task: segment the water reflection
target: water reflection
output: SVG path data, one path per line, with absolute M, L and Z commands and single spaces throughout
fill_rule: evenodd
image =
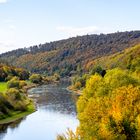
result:
M 35 97 L 33 98 L 36 98 L 38 106 L 40 107 L 51 111 L 51 110 L 63 113 L 64 114 L 71 114 L 76 115 L 75 108 L 75 102 L 72 97 L 72 96 L 66 89 L 59 87 L 58 89 L 57 86 L 43 86 L 37 89 L 36 88 L 29 91 L 32 94 L 37 93 Z M 40 95 L 42 96 L 39 96 Z
M 7 131 L 8 128 L 12 130 L 14 130 L 14 129 L 19 127 L 20 123 L 24 120 L 26 119 L 24 118 L 20 119 L 15 121 L 15 122 L 2 125 L 0 125 L 0 140 L 2 140 L 5 135 L 6 135 Z
M 76 118 L 75 99 L 76 101 L 77 97 L 66 90 L 64 85 L 45 85 L 37 88 L 32 88 L 34 89 L 29 90 L 30 95 L 36 100 L 38 110 L 34 113 L 30 115 L 25 119 L 23 120 L 19 120 L 19 121 L 9 125 L 0 126 L 0 131 L 1 129 L 0 135 L 0 139 L 3 140 L 31 140 L 29 139 L 37 140 L 41 139 L 42 140 L 55 140 L 57 134 L 65 132 L 67 128 L 71 128 L 71 129 L 75 130 L 77 125 L 78 125 L 78 121 Z

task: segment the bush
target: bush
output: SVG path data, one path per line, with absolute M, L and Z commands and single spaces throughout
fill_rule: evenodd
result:
M 14 88 L 10 88 L 6 93 L 6 97 L 8 102 L 11 104 L 14 109 L 14 110 L 21 111 L 25 111 L 27 108 L 29 101 L 30 103 L 29 99 L 25 96 L 26 95 L 22 93 L 21 90 Z
M 103 67 L 99 66 L 95 66 L 97 67 L 93 67 L 93 68 L 90 72 L 90 74 L 95 75 L 93 74 L 97 73 L 103 77 L 105 76 L 106 72 L 107 71 L 101 68 Z
M 42 82 L 42 78 L 40 74 L 32 74 L 29 79 L 30 79 L 31 82 L 34 83 L 38 84 Z
M 20 80 L 25 80 L 29 79 L 29 74 L 30 76 L 29 72 L 23 69 L 18 69 L 20 68 L 14 70 L 16 71 L 18 78 L 19 76 Z
M 129 85 L 129 84 L 134 85 L 134 86 L 139 85 L 139 81 L 131 76 L 128 71 L 122 70 L 117 68 L 115 69 L 109 70 L 105 76 L 104 79 L 105 83 L 107 83 L 110 87 L 111 88 L 113 89 L 119 87 Z
M 56 72 L 53 77 L 55 81 L 59 81 L 60 79 L 60 74 L 59 76 Z
M 9 99 L 16 100 L 20 100 L 21 98 L 20 91 L 18 89 L 14 88 L 10 88 L 10 90 L 9 88 L 6 94 L 9 95 L 7 96 L 11 98 Z
M 12 106 L 11 105 L 2 94 L 1 92 L 0 95 L 0 113 L 3 113 L 1 114 L 0 115 L 0 119 L 2 114 L 8 114 L 9 113 L 9 109 L 12 109 Z M 3 116 L 2 117 L 3 119 Z
M 7 87 L 10 88 L 18 88 L 19 90 L 20 86 L 20 82 L 18 78 L 16 77 L 13 78 L 9 81 L 7 83 Z
M 74 89 L 79 89 L 83 86 L 82 85 L 80 82 L 76 82 L 74 86 L 73 85 Z
M 12 75 L 8 75 L 5 79 L 5 81 L 9 81 L 14 77 Z
M 81 88 L 85 87 L 86 81 L 89 77 L 90 76 L 86 74 L 81 77 L 78 76 L 72 77 L 72 82 L 73 88 L 77 89 L 81 89 Z
M 59 135 L 57 136 L 57 140 L 80 140 L 79 137 L 79 136 L 76 132 L 76 135 L 72 130 L 68 129 L 66 135 L 65 134 Z
M 19 87 L 22 88 L 28 84 L 23 80 L 19 82 Z

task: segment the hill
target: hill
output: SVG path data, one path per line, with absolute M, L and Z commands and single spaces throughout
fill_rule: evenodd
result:
M 32 72 L 43 73 L 51 75 L 51 74 L 58 73 L 62 76 L 69 76 L 76 73 L 78 71 L 83 71 L 85 72 L 86 70 L 84 66 L 95 59 L 105 56 L 120 52 L 125 49 L 140 43 L 140 31 L 132 31 L 130 32 L 120 32 L 109 34 L 91 35 L 79 36 L 67 39 L 38 45 L 27 48 L 19 49 L 15 50 L 5 53 L 1 54 L 0 57 L 1 61 L 5 61 L 9 63 L 11 65 L 24 68 Z
M 86 81 L 90 76 L 95 74 L 96 73 L 104 77 L 104 76 L 108 70 L 112 70 L 113 69 L 118 68 L 125 71 L 125 70 L 134 77 L 138 79 L 140 79 L 140 44 L 138 44 L 134 46 L 126 49 L 120 52 L 106 56 L 103 56 L 92 61 L 91 61 L 84 66 L 84 68 L 87 72 L 82 75 L 80 73 L 80 77 L 79 75 L 72 77 L 72 86 L 70 88 L 73 90 L 77 90 L 81 89 L 85 86 L 86 82 Z
M 96 66 L 100 66 L 104 69 L 112 69 L 118 67 L 122 69 L 123 69 L 131 70 L 133 72 L 140 69 L 139 66 L 140 68 L 140 44 L 138 44 L 130 48 L 128 48 L 120 52 L 117 52 L 117 53 L 106 56 L 101 57 L 96 59 L 92 61 L 91 61 L 85 65 L 85 69 L 89 70 Z

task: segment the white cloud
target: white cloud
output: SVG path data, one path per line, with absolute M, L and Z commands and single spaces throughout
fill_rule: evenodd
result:
M 69 35 L 70 36 L 82 35 L 89 34 L 96 34 L 100 33 L 100 29 L 99 28 L 95 26 L 81 27 L 76 27 L 64 26 L 60 26 L 56 28 L 58 31 L 63 32 Z
M 0 0 L 0 3 L 6 3 L 8 1 L 6 0 Z

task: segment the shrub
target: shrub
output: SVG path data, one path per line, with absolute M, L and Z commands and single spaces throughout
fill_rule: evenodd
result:
M 95 68 L 94 66 L 92 70 L 91 68 L 90 74 L 95 75 L 93 74 L 97 73 L 103 77 L 105 76 L 106 72 L 107 71 L 101 68 L 103 67 L 99 66 L 95 66 Z
M 73 88 L 77 89 L 81 89 L 81 88 L 85 87 L 86 81 L 89 77 L 90 76 L 86 74 L 81 77 L 78 76 L 72 77 L 72 82 Z
M 80 82 L 76 82 L 74 86 L 73 85 L 74 89 L 79 89 L 83 86 L 82 85 Z
M 29 99 L 24 95 L 26 94 L 22 94 L 22 92 L 18 89 L 14 88 L 10 88 L 6 93 L 6 95 L 7 101 L 11 104 L 14 109 L 14 110 L 21 111 L 25 111 L 27 108 L 29 101 L 30 103 Z
M 15 110 L 26 111 L 27 109 L 27 104 L 23 103 L 25 102 L 20 101 L 18 102 L 17 102 L 15 106 Z
M 8 75 L 5 79 L 5 81 L 9 81 L 14 77 L 12 75 Z
M 116 88 L 123 86 L 129 85 L 130 84 L 135 85 L 133 86 L 139 85 L 139 81 L 131 76 L 128 72 L 129 71 L 122 70 L 117 68 L 115 69 L 109 70 L 105 76 L 104 79 L 105 83 L 107 83 L 110 87 L 111 88 L 113 89 Z
M 8 114 L 9 113 L 9 109 L 12 109 L 12 106 L 11 105 L 2 94 L 1 92 L 0 94 L 0 112 L 3 114 L 0 114 L 0 119 L 1 117 L 1 115 L 4 114 Z M 3 119 L 3 116 L 2 117 Z
M 55 81 L 59 81 L 60 79 L 60 74 L 59 76 L 56 72 L 53 77 Z
M 65 137 L 65 134 L 59 135 L 57 136 L 57 140 L 80 140 L 79 137 L 80 137 L 77 133 L 75 134 L 72 130 L 68 129 Z
M 22 88 L 28 84 L 23 80 L 19 82 L 19 87 Z
M 9 90 L 8 88 L 7 94 L 9 98 L 10 96 L 10 99 L 15 100 L 20 100 L 21 98 L 20 91 L 18 89 L 14 88 L 10 88 Z
M 19 90 L 20 86 L 20 82 L 18 78 L 16 77 L 13 78 L 9 81 L 7 83 L 7 87 L 10 88 L 18 88 Z
M 29 79 L 31 79 L 29 80 L 33 83 L 36 83 L 37 84 L 42 82 L 42 78 L 40 74 L 32 74 Z

